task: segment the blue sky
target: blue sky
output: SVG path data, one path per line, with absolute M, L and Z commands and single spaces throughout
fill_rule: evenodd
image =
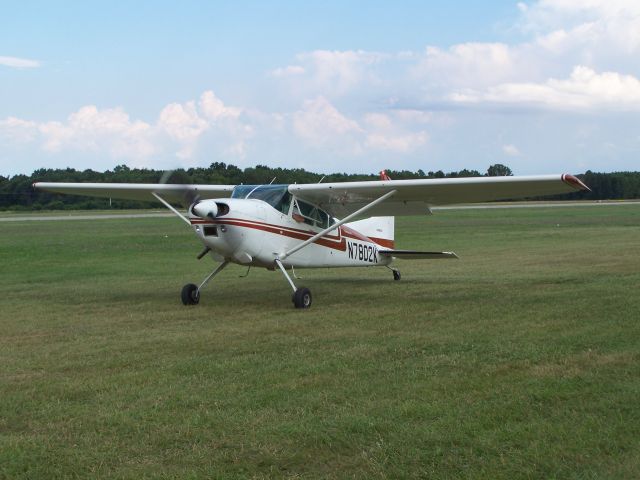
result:
M 382 168 L 438 170 L 473 168 L 483 171 L 492 163 L 507 163 L 517 174 L 596 171 L 638 170 L 640 141 L 640 4 L 635 0 L 545 0 L 505 2 L 281 2 L 13 2 L 3 6 L 0 21 L 0 175 L 26 174 L 40 167 L 111 168 L 118 164 L 155 168 L 203 166 L 219 160 L 243 167 L 264 164 L 321 171 L 375 172 Z

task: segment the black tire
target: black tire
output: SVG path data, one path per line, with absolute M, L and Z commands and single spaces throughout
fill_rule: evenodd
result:
M 184 305 L 195 305 L 199 303 L 199 296 L 198 287 L 193 284 L 186 284 L 183 288 L 181 294 L 181 300 Z
M 394 281 L 398 281 L 401 280 L 401 275 L 399 271 L 397 270 L 393 270 L 393 275 Z
M 295 292 L 292 299 L 294 304 L 296 308 L 305 309 L 310 307 L 312 302 L 312 298 L 311 293 L 309 289 L 305 287 L 299 287 Z

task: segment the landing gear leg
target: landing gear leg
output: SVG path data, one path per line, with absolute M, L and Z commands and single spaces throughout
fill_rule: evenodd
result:
M 402 278 L 401 277 L 400 271 L 394 268 L 387 266 L 392 272 L 393 274 L 394 281 L 398 281 Z
M 312 298 L 310 290 L 308 288 L 304 287 L 297 288 L 281 262 L 278 258 L 275 262 L 289 283 L 293 290 L 292 302 L 293 302 L 296 308 L 306 309 L 310 307 L 312 302 Z
M 215 276 L 227 266 L 229 262 L 225 260 L 213 271 L 207 276 L 199 286 L 197 286 L 194 284 L 188 284 L 183 287 L 181 294 L 181 300 L 184 305 L 195 305 L 199 303 L 200 294 L 200 290 Z

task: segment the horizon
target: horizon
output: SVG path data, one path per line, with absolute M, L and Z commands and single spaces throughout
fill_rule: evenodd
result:
M 11 180 L 17 176 L 21 176 L 33 177 L 38 170 L 55 170 L 62 171 L 70 169 L 79 173 L 90 171 L 100 174 L 113 173 L 118 167 L 125 167 L 131 170 L 137 170 L 153 172 L 187 172 L 191 169 L 200 169 L 211 170 L 213 164 L 206 166 L 178 167 L 172 170 L 157 169 L 152 167 L 130 167 L 124 164 L 120 164 L 113 167 L 100 170 L 96 170 L 91 168 L 79 169 L 71 167 L 43 167 L 37 168 L 29 173 L 20 173 L 7 176 L 0 174 L 0 178 Z M 384 171 L 406 172 L 418 175 L 420 170 L 426 175 L 441 173 L 447 176 L 464 172 L 476 172 L 483 176 L 487 176 L 489 168 L 496 165 L 504 166 L 511 170 L 510 165 L 500 164 L 494 164 L 480 170 L 463 168 L 459 170 L 432 170 L 424 171 L 423 169 L 409 170 L 396 170 L 388 168 L 383 168 Z M 340 175 L 378 176 L 381 172 L 369 172 L 357 171 L 353 172 L 337 171 L 319 171 L 301 168 L 306 173 L 325 176 Z M 559 174 L 566 173 L 578 176 L 589 174 L 601 174 L 605 175 L 614 174 L 640 173 L 640 170 L 632 170 L 598 171 L 586 170 L 578 173 L 566 172 L 551 172 L 551 174 Z M 280 169 L 292 171 L 297 168 L 281 167 L 273 167 L 259 164 L 242 167 L 232 164 L 225 164 L 226 167 L 230 167 L 239 168 L 243 173 L 245 169 L 255 169 L 259 167 L 266 167 L 269 169 Z

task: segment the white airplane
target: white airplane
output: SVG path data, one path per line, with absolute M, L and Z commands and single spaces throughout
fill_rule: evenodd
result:
M 230 263 L 280 270 L 293 290 L 292 300 L 296 308 L 308 308 L 313 301 L 309 288 L 295 286 L 288 269 L 295 275 L 294 268 L 383 266 L 392 269 L 394 280 L 400 280 L 400 272 L 390 266 L 394 259 L 427 259 L 458 258 L 454 252 L 425 252 L 394 249 L 394 216 L 430 214 L 432 206 L 480 202 L 564 193 L 579 190 L 590 190 L 579 179 L 569 174 L 535 176 L 392 180 L 382 171 L 380 181 L 306 184 L 218 185 L 85 183 L 34 183 L 35 188 L 57 193 L 135 200 L 158 200 L 190 226 L 205 247 L 198 259 L 208 254 L 220 264 L 198 285 L 188 284 L 182 288 L 181 299 L 186 306 L 198 304 L 203 287 Z M 182 202 L 187 204 L 186 215 L 177 210 L 170 202 Z

